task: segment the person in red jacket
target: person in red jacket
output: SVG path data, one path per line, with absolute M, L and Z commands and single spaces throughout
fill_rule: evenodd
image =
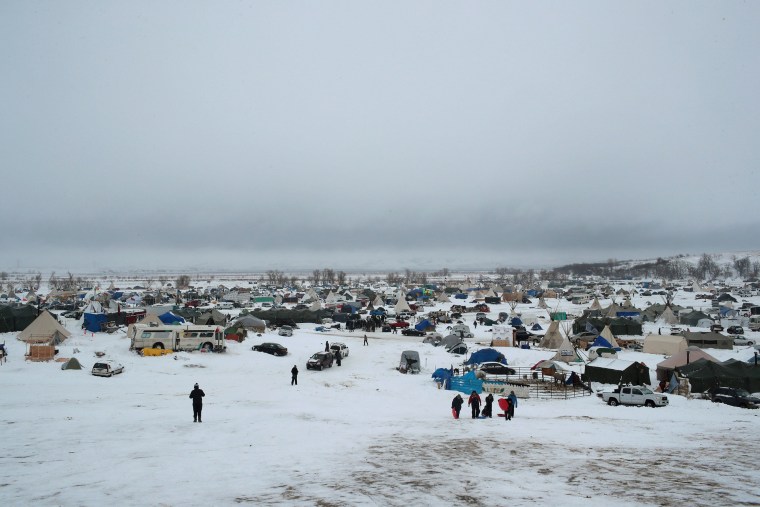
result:
M 481 399 L 477 392 L 473 390 L 468 400 L 468 406 L 471 406 L 472 412 L 472 418 L 478 418 L 480 414 L 480 409 Z

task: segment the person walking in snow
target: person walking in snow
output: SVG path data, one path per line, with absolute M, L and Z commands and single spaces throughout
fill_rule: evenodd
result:
M 325 343 L 325 352 L 329 352 L 330 348 L 329 350 L 329 343 L 327 340 Z
M 368 338 L 366 334 L 364 336 L 364 340 L 363 344 L 364 346 L 368 346 Z
M 468 406 L 471 406 L 472 414 L 472 418 L 478 418 L 480 414 L 480 409 L 481 399 L 477 392 L 473 390 L 468 400 Z
M 194 422 L 202 422 L 201 418 L 202 406 L 202 399 L 205 395 L 204 391 L 199 388 L 199 384 L 197 382 L 192 390 L 189 396 L 193 401 L 193 412 Z
M 463 399 L 460 394 L 457 394 L 452 401 L 451 407 L 453 415 L 455 419 L 459 419 L 460 414 L 463 403 Z
M 291 385 L 297 385 L 297 382 L 298 370 L 296 365 L 295 364 L 291 370 L 292 377 L 291 381 Z
M 341 350 L 336 350 L 335 357 L 336 363 L 337 361 L 337 366 L 341 366 L 341 363 L 342 355 L 340 351 Z
M 510 421 L 514 416 L 514 411 L 517 405 L 517 398 L 513 390 L 512 390 L 507 398 L 509 402 L 509 407 L 507 413 L 505 417 Z
M 493 395 L 490 392 L 487 397 L 485 399 L 485 406 L 482 411 L 482 415 L 489 418 L 492 418 L 492 406 L 494 399 Z

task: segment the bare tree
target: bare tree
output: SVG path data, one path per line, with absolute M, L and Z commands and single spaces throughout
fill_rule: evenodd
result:
M 343 271 L 338 271 L 336 275 L 336 277 L 338 285 L 344 285 L 346 281 L 346 273 Z
M 190 276 L 186 274 L 185 274 L 178 276 L 175 282 L 177 290 L 178 289 L 185 289 L 189 288 L 191 280 Z

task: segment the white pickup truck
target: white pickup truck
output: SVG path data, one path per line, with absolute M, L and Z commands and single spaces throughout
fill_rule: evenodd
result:
M 344 343 L 334 342 L 330 345 L 331 352 L 336 355 L 338 351 L 341 353 L 341 357 L 345 359 L 349 354 L 349 348 Z
M 603 392 L 598 394 L 605 402 L 612 406 L 623 405 L 632 405 L 652 407 L 661 406 L 665 406 L 669 403 L 666 395 L 654 392 L 646 386 L 626 386 L 618 388 L 611 392 Z

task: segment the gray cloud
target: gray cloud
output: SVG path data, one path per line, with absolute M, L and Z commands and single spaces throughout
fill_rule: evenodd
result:
M 0 5 L 0 63 L 6 71 L 0 86 L 0 156 L 3 162 L 0 266 L 229 266 L 268 269 L 282 265 L 410 268 L 560 263 L 584 259 L 758 248 L 752 236 L 760 212 L 757 134 L 760 128 L 758 48 L 760 6 L 728 2 L 709 4 L 641 2 L 623 6 L 591 1 L 571 4 L 439 3 L 364 4 L 333 2 L 310 5 L 289 2 L 118 4 L 76 2 L 65 5 L 12 3 Z

